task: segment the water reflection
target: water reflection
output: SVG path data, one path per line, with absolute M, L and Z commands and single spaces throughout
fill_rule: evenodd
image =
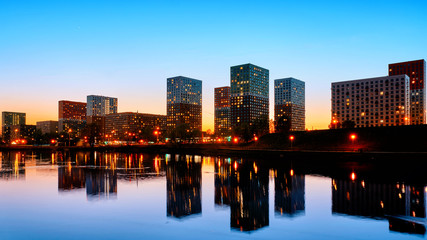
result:
M 0 155 L 0 178 L 4 180 L 16 180 L 20 179 L 21 180 L 25 179 L 25 161 L 26 155 L 25 153 L 17 152 L 5 152 Z
M 215 183 L 215 204 L 218 206 L 230 206 L 230 202 L 231 200 L 230 198 L 231 184 L 230 180 L 231 176 L 231 158 L 220 160 L 219 158 L 215 164 L 214 163 L 215 177 L 214 181 Z
M 58 167 L 58 190 L 61 191 L 69 191 L 74 189 L 78 189 L 85 188 L 85 184 L 86 182 L 84 168 L 78 168 L 74 167 L 74 168 L 70 166 L 71 167 Z
M 200 156 L 173 155 L 167 159 L 166 177 L 167 181 L 167 216 L 179 218 L 201 213 L 202 209 L 201 198 L 201 182 L 202 178 L 201 169 L 202 164 Z
M 238 229 L 241 231 L 249 231 L 258 229 L 269 225 L 269 191 L 268 193 L 269 185 L 269 171 L 265 168 L 258 169 L 255 163 L 251 164 L 250 162 L 243 162 L 239 164 L 236 160 L 232 169 L 230 183 L 231 183 L 230 200 L 231 220 L 230 224 L 232 228 Z
M 96 199 L 106 199 L 115 198 L 117 195 L 117 174 L 114 170 L 96 169 L 86 169 L 86 192 L 89 200 Z
M 275 210 L 276 214 L 283 216 L 289 216 L 291 217 L 303 214 L 305 213 L 305 175 L 295 174 L 293 169 L 288 169 L 280 168 L 275 171 Z
M 247 162 L 236 159 L 217 159 L 215 166 L 215 204 L 219 206 L 230 206 L 230 228 L 242 231 L 251 231 L 259 229 L 269 225 L 269 172 L 267 168 L 261 168 L 257 166 L 255 162 Z
M 167 219 L 181 219 L 170 224 L 179 224 L 194 223 L 189 216 L 197 216 L 197 221 L 208 219 L 207 225 L 213 221 L 210 216 L 222 216 L 221 222 L 226 222 L 224 229 L 255 233 L 266 232 L 270 229 L 278 226 L 288 231 L 295 226 L 308 231 L 314 226 L 302 225 L 301 222 L 318 221 L 323 218 L 336 224 L 355 224 L 368 221 L 388 225 L 390 232 L 424 235 L 426 231 L 426 196 L 425 179 L 421 177 L 401 180 L 401 176 L 380 175 L 366 167 L 357 169 L 351 171 L 342 166 L 334 166 L 328 169 L 305 166 L 305 171 L 287 162 L 267 164 L 260 160 L 217 157 L 203 157 L 191 155 L 96 152 L 45 152 L 41 153 L 21 152 L 0 152 L 0 185 L 5 189 L 9 188 L 17 194 L 17 200 L 31 190 L 47 188 L 53 189 L 55 194 L 51 199 L 55 202 L 57 193 L 61 193 L 59 199 L 72 206 L 73 197 L 87 196 L 82 202 L 97 200 L 105 200 L 112 205 L 123 202 L 117 197 L 119 192 L 129 206 L 116 205 L 122 208 L 136 208 L 136 215 L 147 213 L 150 217 L 157 213 L 161 222 L 168 222 Z M 322 176 L 324 189 L 318 191 L 313 185 L 313 175 L 306 176 L 306 172 Z M 322 207 L 328 215 L 313 219 L 311 212 L 317 210 Z M 327 202 L 318 203 L 315 195 L 326 195 Z M 137 186 L 144 183 L 144 194 L 138 194 Z M 274 192 L 274 199 L 269 200 L 269 190 Z M 202 189 L 209 197 L 202 199 Z M 91 206 L 104 206 L 91 201 Z M 273 213 L 276 217 L 269 219 L 269 213 Z M 21 178 L 26 181 L 9 181 Z M 389 231 L 377 230 L 386 235 Z M 316 208 L 313 207 L 313 198 L 316 202 Z M 274 209 L 269 210 L 274 201 Z M 230 231 L 234 234 L 241 234 L 236 231 Z M 32 188 L 23 188 L 26 184 Z M 297 221 L 288 221 L 288 217 Z M 353 219 L 345 223 L 345 219 Z M 40 191 L 44 194 L 50 191 Z M 202 216 L 202 201 L 204 207 Z M 113 199 L 117 201 L 107 201 Z
M 426 207 L 424 185 L 412 185 L 401 183 L 380 183 L 361 180 L 354 180 L 332 179 L 332 212 L 342 214 L 380 219 L 387 218 L 389 219 L 390 230 L 402 232 L 425 233 L 425 226 L 414 223 L 414 220 L 426 217 Z
M 56 157 L 52 154 L 52 163 L 58 164 L 58 191 L 63 192 L 86 188 L 87 200 L 103 200 L 114 199 L 117 197 L 118 185 L 118 179 L 136 183 L 140 180 L 156 177 L 164 177 L 164 168 L 163 159 L 158 156 L 139 154 L 109 153 L 85 152 L 72 153 L 66 152 L 59 152 Z

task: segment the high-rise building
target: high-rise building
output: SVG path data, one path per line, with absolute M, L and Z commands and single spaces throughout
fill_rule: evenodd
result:
M 109 114 L 117 113 L 118 109 L 118 100 L 119 99 L 110 97 L 94 95 L 91 95 L 87 96 L 87 116 L 105 116 Z
M 40 130 L 41 130 L 42 134 L 53 134 L 58 133 L 58 121 L 38 121 L 40 122 L 36 122 L 36 128 Z
M 287 125 L 291 131 L 301 131 L 305 130 L 305 84 L 303 81 L 293 78 L 284 78 L 282 79 L 276 79 L 274 87 L 275 87 L 275 113 L 274 115 L 277 126 L 280 126 L 280 124 L 287 124 Z
M 26 113 L 10 112 L 2 112 L 2 127 L 7 126 L 26 124 Z
M 2 112 L 2 129 L 1 127 L 3 140 L 7 142 L 10 142 L 11 138 L 11 127 L 17 125 L 25 125 L 26 123 L 26 113 L 10 112 Z
M 426 71 L 426 63 L 424 59 L 420 60 L 404 62 L 389 64 L 389 76 L 393 76 L 397 75 L 406 74 L 410 79 L 410 124 L 417 125 L 422 124 L 426 124 L 426 85 L 425 81 Z
M 332 105 L 331 128 L 338 128 L 349 122 L 356 127 L 367 127 L 388 126 L 409 125 L 409 119 L 410 107 L 409 100 L 409 76 L 404 75 L 389 76 L 365 79 L 332 83 L 331 93 L 332 99 Z
M 147 133 L 146 134 L 146 130 L 150 130 L 148 134 L 153 135 L 153 130 L 159 128 L 160 132 L 164 132 L 166 129 L 166 115 L 160 115 L 150 114 L 127 112 L 122 113 L 110 114 L 105 117 L 105 133 L 107 137 L 107 140 L 130 140 L 129 134 L 133 137 L 139 139 L 143 139 Z
M 231 93 L 230 97 L 231 109 L 231 127 L 235 127 L 243 123 L 246 123 L 250 125 L 257 119 L 266 118 L 268 122 L 269 108 L 269 70 L 257 66 L 252 64 L 245 64 L 243 65 L 234 66 L 230 68 L 230 77 Z
M 215 131 L 215 133 L 221 136 L 227 136 L 231 133 L 230 128 L 230 87 L 226 86 L 227 87 L 219 87 L 214 89 L 215 104 L 214 121 L 215 127 L 214 125 Z
M 82 102 L 67 101 L 63 100 L 58 102 L 58 131 L 61 132 L 65 131 L 66 132 L 71 131 L 75 136 L 80 135 L 81 131 L 86 125 L 86 109 L 87 103 Z
M 194 79 L 181 76 L 170 78 L 167 79 L 167 124 L 168 128 L 174 128 L 179 125 L 186 124 L 190 127 L 191 130 L 202 130 L 202 81 Z

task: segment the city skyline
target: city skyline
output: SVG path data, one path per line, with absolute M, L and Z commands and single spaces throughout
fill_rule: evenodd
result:
M 369 8 L 362 2 L 350 1 L 338 4 L 327 4 L 307 1 L 306 4 L 274 1 L 247 4 L 218 2 L 212 3 L 179 2 L 147 3 L 102 3 L 96 2 L 81 4 L 27 2 L 23 3 L 5 2 L 0 10 L 0 20 L 11 23 L 5 26 L 0 44 L 0 82 L 9 86 L 0 97 L 0 111 L 26 112 L 28 124 L 34 124 L 38 121 L 56 120 L 58 100 L 84 101 L 87 95 L 96 94 L 120 98 L 120 112 L 143 112 L 155 114 L 166 114 L 166 78 L 181 75 L 203 80 L 203 130 L 214 129 L 214 88 L 229 85 L 229 67 L 249 62 L 270 69 L 270 79 L 292 77 L 306 81 L 306 129 L 326 129 L 330 122 L 330 82 L 388 75 L 387 64 L 427 58 L 427 49 L 423 46 L 427 33 L 420 29 L 426 29 L 425 2 L 415 0 L 409 4 L 405 1 L 381 2 L 370 3 Z M 389 12 L 409 12 L 404 18 L 392 17 Z M 270 110 L 274 105 L 274 99 L 270 97 Z M 273 84 L 270 80 L 270 92 L 274 91 Z M 97 11 L 96 19 L 90 14 Z M 274 118 L 271 110 L 269 118 Z M 242 11 L 235 12 L 236 7 Z

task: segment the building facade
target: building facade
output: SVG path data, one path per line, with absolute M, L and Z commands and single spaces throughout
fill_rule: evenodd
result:
M 230 126 L 230 87 L 219 87 L 214 89 L 215 104 L 214 121 L 214 125 L 215 123 L 214 129 L 215 133 L 219 135 L 220 136 L 226 136 L 230 135 L 231 131 Z
M 231 127 L 235 127 L 243 123 L 246 123 L 250 125 L 256 120 L 262 118 L 268 118 L 269 112 L 269 70 L 257 66 L 252 64 L 245 64 L 243 65 L 234 66 L 230 68 L 230 83 L 231 87 L 230 102 L 230 121 Z
M 202 81 L 194 79 L 181 76 L 176 77 L 167 79 L 167 124 L 168 128 L 172 129 L 180 125 L 185 124 L 189 125 L 191 130 L 202 130 Z
M 420 60 L 404 62 L 389 64 L 389 76 L 393 76 L 397 75 L 406 74 L 410 79 L 410 124 L 415 125 L 426 124 L 426 93 L 425 89 L 426 63 L 424 59 Z
M 369 127 L 388 126 L 409 125 L 410 106 L 409 99 L 409 77 L 406 75 L 397 75 L 395 76 L 390 76 L 348 81 L 332 83 L 331 93 L 332 99 L 332 111 L 331 128 L 338 128 L 343 125 L 347 121 L 352 121 L 356 127 Z
M 20 143 L 32 143 L 35 139 L 34 140 L 36 129 L 36 125 L 31 125 L 19 124 L 21 125 L 16 125 L 10 126 L 10 142 L 15 142 L 24 140 L 25 141 Z
M 109 114 L 113 114 L 118 112 L 118 100 L 117 98 L 102 96 L 94 95 L 90 95 L 88 96 L 87 97 L 87 116 L 105 116 Z
M 36 128 L 40 130 L 41 130 L 42 134 L 53 134 L 58 133 L 58 121 L 38 121 L 40 122 L 36 122 Z
M 58 102 L 58 132 L 66 132 L 71 131 L 75 136 L 80 135 L 82 130 L 86 124 L 86 115 L 87 109 L 86 111 L 87 104 L 83 102 L 79 102 L 62 100 Z
M 294 78 L 284 78 L 282 79 L 276 79 L 274 84 L 275 92 L 275 113 L 274 115 L 276 124 L 279 124 L 279 121 L 286 121 L 291 131 L 301 131 L 305 130 L 305 82 Z
M 26 124 L 26 113 L 10 112 L 2 112 L 2 126 L 8 126 L 17 125 Z
M 3 140 L 6 142 L 10 142 L 11 138 L 11 127 L 15 125 L 25 125 L 26 123 L 26 113 L 12 112 L 2 112 L 2 128 L 1 128 Z
M 147 133 L 150 137 L 153 133 L 152 129 L 153 130 L 158 128 L 160 134 L 166 131 L 166 115 L 147 114 L 143 113 L 123 112 L 125 113 L 119 113 L 107 115 L 105 118 L 105 134 L 107 140 L 118 140 L 127 141 L 131 139 L 133 140 L 146 138 Z

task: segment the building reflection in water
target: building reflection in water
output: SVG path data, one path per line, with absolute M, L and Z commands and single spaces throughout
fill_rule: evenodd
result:
M 231 228 L 237 229 L 241 231 L 249 231 L 256 230 L 269 225 L 269 190 L 269 173 L 268 169 L 259 168 L 255 162 L 245 162 L 233 161 L 231 162 L 230 189 L 230 209 L 231 213 L 230 222 Z
M 390 230 L 394 231 L 425 234 L 425 226 L 415 224 L 417 223 L 411 220 L 422 219 L 425 221 L 426 213 L 426 206 L 425 187 L 422 185 L 409 185 L 401 183 L 378 183 L 366 182 L 363 180 L 346 180 L 332 179 L 332 212 L 335 213 L 374 218 L 389 218 Z
M 92 200 L 93 199 L 106 199 L 115 198 L 117 195 L 117 173 L 112 170 L 96 169 L 86 169 L 86 191 L 88 199 Z
M 58 167 L 58 190 L 61 191 L 69 191 L 69 190 L 85 188 L 85 175 L 84 168 L 81 168 L 71 167 L 71 165 L 68 167 Z
M 217 159 L 216 163 L 214 164 L 215 168 L 215 180 L 214 178 L 215 184 L 215 204 L 218 206 L 230 206 L 230 193 L 231 187 L 230 183 L 231 171 L 231 160 L 232 159 L 229 158 L 225 159 Z
M 276 214 L 283 216 L 287 216 L 291 217 L 305 213 L 305 175 L 295 174 L 293 169 L 286 170 L 282 168 L 275 170 L 275 210 Z
M 200 156 L 180 155 L 168 155 L 166 158 L 167 167 L 166 165 L 167 193 L 167 216 L 179 218 L 201 213 L 202 209 L 201 204 L 201 171 L 202 165 Z
M 55 160 L 52 154 L 52 164 L 58 164 L 58 191 L 73 191 L 71 190 L 86 188 L 86 192 L 88 200 L 101 199 L 114 199 L 117 195 L 117 184 L 118 180 L 133 182 L 137 184 L 139 180 L 156 177 L 160 177 L 164 176 L 165 168 L 161 157 L 157 155 L 151 155 L 131 153 L 104 153 L 92 152 L 71 154 L 67 152 L 61 153 L 60 151 Z
M 0 179 L 7 180 L 12 180 L 25 179 L 25 161 L 26 155 L 25 153 L 17 152 L 2 152 L 0 156 Z

